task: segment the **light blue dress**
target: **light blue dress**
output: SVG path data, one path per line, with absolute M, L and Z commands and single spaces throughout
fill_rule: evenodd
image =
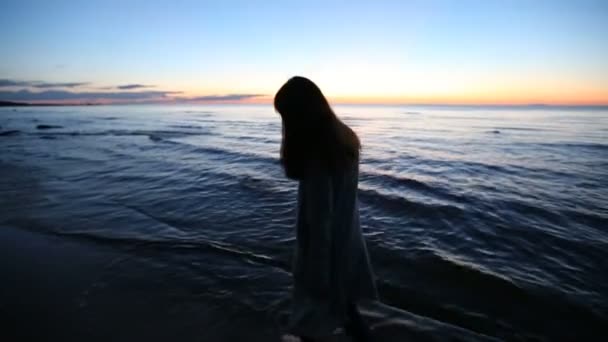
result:
M 360 227 L 357 193 L 358 189 L 358 162 L 338 173 L 332 173 L 324 166 L 311 167 L 299 184 L 296 242 L 293 276 L 294 280 L 292 310 L 288 330 L 295 335 L 311 337 L 327 336 L 332 334 L 336 328 L 343 327 L 349 302 L 357 303 L 361 299 L 375 300 L 378 296 L 366 246 Z

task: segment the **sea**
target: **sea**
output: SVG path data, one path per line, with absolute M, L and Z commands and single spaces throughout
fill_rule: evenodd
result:
M 15 275 L 2 280 L 2 311 L 17 332 L 43 332 L 66 339 L 77 336 L 93 340 L 248 341 L 268 339 L 282 328 L 289 311 L 297 183 L 286 178 L 279 163 L 281 121 L 271 105 L 143 105 L 0 107 L 0 229 L 10 233 L 3 243 L 16 250 L 12 258 L 0 262 L 0 272 Z M 358 134 L 362 142 L 358 199 L 362 224 L 383 305 L 436 325 L 403 324 L 421 340 L 441 340 L 447 328 L 500 340 L 606 340 L 608 333 L 608 108 L 532 107 L 335 105 L 336 114 Z M 468 340 L 468 335 L 455 335 L 454 340 Z

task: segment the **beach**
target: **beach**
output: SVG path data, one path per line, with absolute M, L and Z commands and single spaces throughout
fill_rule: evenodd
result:
M 131 341 L 135 340 L 162 341 L 177 339 L 191 341 L 280 341 L 281 331 L 271 317 L 260 318 L 259 312 L 215 306 L 197 299 L 196 293 L 186 295 L 181 282 L 168 280 L 172 276 L 146 268 L 145 263 L 126 253 L 92 243 L 77 243 L 25 231 L 7 228 L 0 231 L 3 260 L 13 260 L 13 267 L 3 267 L 7 281 L 3 285 L 3 321 L 6 325 L 2 335 L 8 340 L 50 340 Z M 377 303 L 363 303 L 360 308 L 373 329 L 374 337 L 386 341 L 402 341 L 406 339 L 429 339 L 429 331 L 434 331 L 437 339 L 461 339 L 483 341 L 494 340 L 486 336 Z M 114 273 L 112 283 L 100 280 L 103 270 L 120 261 L 122 273 Z M 350 341 L 346 336 L 337 335 L 330 341 Z M 162 289 L 156 284 L 162 278 Z

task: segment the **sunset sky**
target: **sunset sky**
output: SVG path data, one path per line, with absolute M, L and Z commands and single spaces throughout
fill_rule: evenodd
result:
M 533 103 L 583 105 L 608 104 L 608 1 L 563 0 L 445 1 L 177 1 L 108 1 L 3 0 L 0 4 L 0 100 L 51 102 L 160 102 L 183 101 L 268 102 L 281 84 L 294 74 L 310 77 L 335 102 L 357 103 L 526 104 Z

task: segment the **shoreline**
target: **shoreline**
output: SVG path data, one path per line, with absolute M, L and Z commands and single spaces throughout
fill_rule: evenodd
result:
M 153 341 L 180 340 L 231 341 L 238 339 L 250 341 L 280 341 L 280 329 L 268 317 L 224 308 L 201 308 L 201 303 L 176 302 L 170 294 L 180 284 L 169 284 L 165 292 L 145 284 L 157 282 L 162 275 L 149 268 L 135 277 L 124 275 L 136 273 L 146 266 L 132 252 L 101 245 L 95 243 L 30 231 L 4 225 L 0 229 L 0 257 L 4 260 L 1 269 L 7 280 L 0 285 L 1 301 L 0 319 L 8 323 L 1 335 L 5 340 L 122 341 L 146 340 Z M 402 341 L 406 339 L 428 338 L 428 332 L 433 331 L 446 338 L 465 338 L 469 340 L 496 340 L 471 331 L 410 313 L 378 303 L 363 303 L 360 308 L 373 329 L 374 338 L 384 341 Z M 337 336 L 331 341 L 349 341 L 345 336 Z M 210 326 L 205 326 L 206 318 L 216 322 Z M 109 272 L 113 281 L 104 280 L 104 275 Z M 123 265 L 117 273 L 113 266 L 119 263 Z M 218 319 L 217 313 L 224 313 L 226 317 Z M 189 310 L 175 310 L 183 305 Z

